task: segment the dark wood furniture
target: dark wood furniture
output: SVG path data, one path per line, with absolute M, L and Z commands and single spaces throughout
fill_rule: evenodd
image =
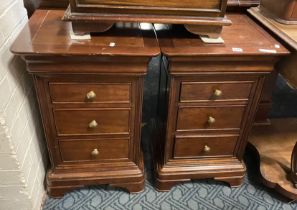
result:
M 69 0 L 38 0 L 40 3 L 40 8 L 49 9 L 57 8 L 61 8 L 65 9 L 67 8 L 69 4 Z
M 259 5 L 260 1 L 261 0 L 228 0 L 228 4 L 227 2 L 228 7 L 248 7 L 255 6 Z
M 163 67 L 161 74 L 158 128 L 159 132 L 154 144 L 156 184 L 157 189 L 161 191 L 167 191 L 175 184 L 193 179 L 210 178 L 227 182 L 232 186 L 240 186 L 245 173 L 245 168 L 242 158 L 247 141 L 248 135 L 251 129 L 260 98 L 265 76 L 273 71 L 274 66 L 280 57 L 288 54 L 287 50 L 247 16 L 238 14 L 227 14 L 234 24 L 223 29 L 222 38 L 226 40 L 224 44 L 204 44 L 197 36 L 189 34 L 182 28 L 177 27 L 171 31 L 161 31 L 157 32 L 158 39 L 162 53 L 167 57 L 163 59 Z
M 45 9 L 47 9 L 52 8 L 50 9 L 57 8 L 66 9 L 69 4 L 69 0 L 34 0 L 34 5 L 32 4 L 33 0 L 25 0 L 25 4 L 29 10 L 31 15 L 33 10 L 39 7 Z M 244 11 L 246 7 L 247 8 L 253 6 L 255 6 L 259 4 L 259 0 L 228 0 L 227 3 L 227 10 L 230 9 L 228 10 Z M 84 28 L 80 29 L 84 31 L 93 30 L 94 26 L 91 25 L 90 27 L 86 29 L 87 25 L 84 25 Z M 110 24 L 104 24 L 103 28 L 101 25 L 101 28 L 109 29 Z M 98 23 L 97 25 L 96 30 L 98 31 Z M 75 25 L 80 25 L 82 28 L 82 24 L 77 24 Z M 77 29 L 79 34 L 79 29 L 76 28 Z M 99 30 L 99 31 L 103 31 L 101 30 L 103 29 Z
M 296 169 L 296 162 L 297 152 L 295 147 L 297 136 L 297 122 L 296 118 L 285 118 L 281 119 L 271 119 L 271 126 L 253 128 L 249 141 L 250 145 L 255 153 L 259 158 L 259 165 L 260 177 L 264 184 L 269 187 L 274 189 L 288 198 L 296 200 L 297 198 L 297 190 L 295 184 L 297 182 Z M 297 62 L 297 25 L 291 25 L 283 24 L 278 21 L 272 16 L 264 16 L 258 7 L 249 9 L 249 13 L 286 46 L 291 52 L 290 56 L 282 59 L 277 68 L 280 73 L 287 81 L 292 88 L 297 88 L 297 68 L 296 70 Z
M 104 184 L 126 188 L 129 192 L 138 192 L 144 189 L 144 175 L 143 156 L 140 148 L 141 128 L 141 119 L 143 88 L 143 78 L 147 71 L 147 65 L 151 57 L 160 54 L 156 39 L 152 30 L 142 31 L 137 28 L 129 30 L 114 28 L 103 35 L 92 36 L 91 40 L 70 40 L 70 23 L 60 20 L 65 11 L 51 10 L 37 10 L 14 43 L 11 49 L 13 53 L 21 56 L 26 61 L 27 69 L 33 76 L 51 163 L 51 168 L 47 174 L 47 188 L 50 196 L 58 197 L 73 189 L 87 185 Z
M 69 4 L 69 0 L 38 0 L 38 2 L 42 8 L 62 8 L 66 9 Z M 228 0 L 227 3 L 228 8 L 230 6 L 247 7 L 259 5 L 260 0 Z M 27 0 L 25 1 L 29 1 L 31 0 Z
M 73 31 L 77 34 L 82 34 L 92 32 L 104 32 L 111 28 L 114 23 L 121 22 L 144 22 L 155 23 L 178 24 L 184 24 L 185 26 L 190 32 L 201 35 L 206 35 L 210 37 L 219 37 L 223 27 L 232 24 L 225 16 L 226 8 L 227 4 L 227 0 L 189 0 L 185 1 L 175 0 L 159 1 L 161 0 L 152 0 L 150 1 L 144 0 L 70 0 L 70 5 L 65 13 L 64 20 L 68 20 L 72 22 Z
M 296 172 L 296 165 L 291 165 L 296 162 L 291 162 L 293 149 L 296 143 L 297 135 L 297 118 L 280 118 L 278 119 L 271 119 L 271 126 L 258 126 L 254 127 L 248 140 L 249 142 L 249 147 L 251 147 L 253 153 L 249 153 L 255 155 L 259 161 L 259 165 L 260 179 L 263 184 L 268 187 L 271 188 L 285 196 L 296 201 L 297 197 L 297 190 L 295 186 L 296 174 L 292 174 L 292 170 Z M 294 153 L 296 157 L 296 153 Z
M 283 1 L 275 0 L 261 0 L 260 8 L 262 12 L 267 13 L 273 17 L 276 21 L 286 24 L 296 24 L 297 22 L 297 0 L 281 0 Z

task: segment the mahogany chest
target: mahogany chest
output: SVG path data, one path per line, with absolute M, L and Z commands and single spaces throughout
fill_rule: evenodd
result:
M 144 174 L 143 155 L 140 147 L 141 131 L 141 118 L 143 91 L 143 78 L 147 71 L 147 64 L 152 57 L 159 54 L 159 49 L 154 34 L 151 30 L 143 31 L 138 28 L 128 30 L 115 28 L 102 35 L 92 36 L 90 40 L 71 40 L 70 34 L 71 23 L 62 21 L 63 11 L 53 10 L 37 10 L 14 43 L 11 49 L 15 54 L 20 55 L 26 62 L 28 71 L 33 77 L 51 163 L 51 167 L 47 174 L 47 187 L 49 195 L 56 197 L 62 196 L 67 191 L 87 185 L 104 184 L 126 188 L 129 192 L 138 192 L 144 189 Z
M 248 135 L 251 129 L 259 103 L 261 93 L 266 75 L 272 72 L 276 63 L 280 57 L 288 54 L 287 50 L 247 16 L 238 14 L 227 14 L 233 24 L 223 30 L 222 37 L 226 42 L 222 44 L 204 44 L 194 35 L 189 34 L 182 28 L 177 27 L 171 31 L 159 31 L 157 34 L 162 53 L 164 54 L 161 72 L 159 99 L 159 109 L 157 125 L 158 133 L 154 143 L 154 147 L 156 186 L 158 190 L 163 191 L 169 190 L 175 184 L 193 179 L 210 178 L 227 182 L 232 186 L 237 186 L 241 184 L 246 170 L 242 159 L 246 144 Z
M 66 8 L 69 4 L 69 0 L 40 0 L 40 4 L 41 8 Z M 259 4 L 259 0 L 228 0 L 227 2 L 227 6 L 247 7 L 254 6 Z
M 178 24 L 184 24 L 187 29 L 193 33 L 201 35 L 206 35 L 212 37 L 218 37 L 220 34 L 223 26 L 231 25 L 231 23 L 225 16 L 227 0 L 185 0 L 187 1 L 171 0 L 164 1 L 156 0 L 149 1 L 145 0 L 69 0 L 70 4 L 69 8 L 65 12 L 64 20 L 72 21 L 73 31 L 77 34 L 89 32 L 100 32 L 107 31 L 114 23 L 121 22 L 142 22 L 155 23 Z

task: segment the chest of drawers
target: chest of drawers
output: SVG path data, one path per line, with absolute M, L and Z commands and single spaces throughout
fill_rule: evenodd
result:
M 172 0 L 163 1 L 157 0 L 153 0 L 149 1 L 145 0 L 69 0 L 69 7 L 65 13 L 64 20 L 72 21 L 72 25 L 74 32 L 78 34 L 92 32 L 100 32 L 107 31 L 115 23 L 120 22 L 145 22 L 154 23 L 177 24 L 184 24 L 188 31 L 196 34 L 214 37 L 219 37 L 223 27 L 232 24 L 225 15 L 227 4 L 227 0 L 188 0 L 184 1 Z
M 68 6 L 69 2 L 69 0 L 40 0 L 40 6 L 43 8 L 65 8 Z M 259 5 L 259 0 L 228 0 L 227 2 L 227 6 L 231 6 L 231 7 L 235 6 L 237 7 L 244 6 L 242 7 L 248 6 L 248 7 L 252 6 L 256 6 Z
M 237 186 L 241 184 L 245 173 L 245 167 L 242 159 L 248 135 L 254 120 L 266 75 L 271 72 L 280 57 L 289 52 L 245 15 L 233 14 L 227 14 L 234 24 L 224 30 L 221 37 L 225 40 L 225 44 L 204 44 L 196 37 L 187 33 L 181 28 L 176 27 L 174 32 L 161 31 L 157 33 L 161 50 L 164 54 L 161 72 L 159 97 L 158 132 L 154 145 L 156 184 L 157 189 L 161 191 L 169 190 L 175 184 L 193 179 L 210 178 L 227 182 L 232 186 Z
M 51 165 L 50 169 L 47 174 L 47 187 L 49 195 L 56 197 L 62 196 L 66 192 L 76 188 L 88 185 L 103 184 L 126 188 L 129 192 L 140 192 L 144 186 L 144 175 L 143 156 L 140 148 L 141 130 L 141 119 L 143 88 L 143 78 L 147 70 L 147 65 L 151 57 L 159 54 L 159 49 L 156 40 L 152 31 L 142 31 L 138 29 L 131 29 L 127 30 L 115 28 L 103 35 L 94 36 L 89 40 L 71 40 L 69 32 L 70 23 L 61 20 L 64 11 L 52 11 L 40 10 L 34 14 L 13 45 L 12 50 L 15 54 L 21 55 L 26 62 L 28 72 L 33 75 L 34 82 L 42 119 Z

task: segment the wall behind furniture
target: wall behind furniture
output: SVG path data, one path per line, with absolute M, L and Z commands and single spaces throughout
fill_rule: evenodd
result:
M 32 79 L 25 70 L 25 64 L 19 57 L 13 56 L 9 49 L 13 41 L 27 21 L 27 13 L 22 0 L 7 0 L 1 1 L 0 8 L 0 210 L 36 210 L 40 208 L 45 191 L 44 188 L 44 182 L 45 170 L 47 162 L 47 153 L 45 148 L 39 113 L 37 107 L 34 94 Z

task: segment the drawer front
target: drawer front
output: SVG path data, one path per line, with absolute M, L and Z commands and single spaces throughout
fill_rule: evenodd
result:
M 192 0 L 182 1 L 172 0 L 162 1 L 154 0 L 150 1 L 142 0 L 115 0 L 117 1 L 111 0 L 77 0 L 77 4 L 81 6 L 82 5 L 92 5 L 93 7 L 103 5 L 106 7 L 107 4 L 111 7 L 117 6 L 126 7 L 130 6 L 134 8 L 137 7 L 153 7 L 162 8 L 166 7 L 171 8 L 190 8 L 194 10 L 195 9 L 221 9 L 222 0 L 207 0 L 209 1 L 201 0 Z
M 200 157 L 221 156 L 232 156 L 237 142 L 238 136 L 200 136 L 198 137 L 178 137 L 175 139 L 174 152 L 174 158 L 196 158 Z
M 243 115 L 246 106 L 230 106 L 228 107 L 183 107 L 179 108 L 178 112 L 177 127 L 177 131 L 189 130 L 212 129 L 238 129 L 240 128 Z
M 101 139 L 99 140 L 71 140 L 59 141 L 60 152 L 63 161 L 93 161 L 107 159 L 128 159 L 129 151 L 129 139 Z
M 189 102 L 215 100 L 219 101 L 220 100 L 248 100 L 251 90 L 252 86 L 252 82 L 247 82 L 239 81 L 237 82 L 182 82 L 181 85 L 180 102 Z
M 95 109 L 90 110 L 55 110 L 54 112 L 56 127 L 58 135 L 89 135 L 112 134 L 128 134 L 130 129 L 129 127 L 130 111 L 129 109 Z
M 131 85 L 128 83 L 121 84 L 111 83 L 89 84 L 73 83 L 50 83 L 49 85 L 51 98 L 53 103 L 112 103 L 129 103 L 131 99 L 130 98 Z

